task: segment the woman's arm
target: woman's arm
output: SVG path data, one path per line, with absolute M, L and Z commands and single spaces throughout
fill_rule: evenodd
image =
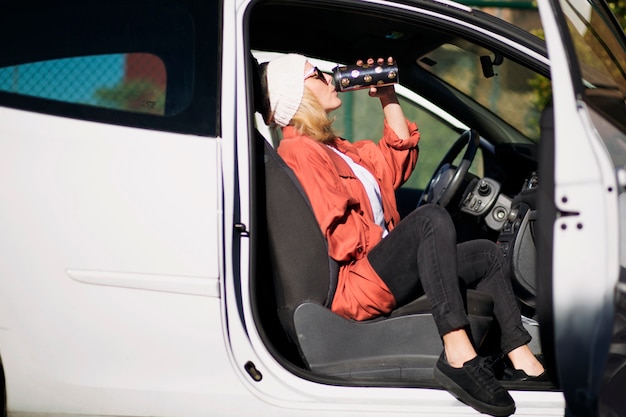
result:
M 369 93 L 370 97 L 379 97 L 382 105 L 384 116 L 388 124 L 394 131 L 399 138 L 403 140 L 409 138 L 410 132 L 407 126 L 405 116 L 399 102 L 393 85 L 390 86 L 378 87 L 371 87 Z M 370 57 L 367 62 L 368 65 L 374 65 L 374 60 Z M 383 64 L 385 59 L 379 58 L 377 59 L 378 64 Z M 393 58 L 389 56 L 388 61 L 390 64 L 394 62 Z M 356 65 L 362 65 L 362 61 L 358 61 Z
M 389 127 L 391 127 L 399 138 L 403 140 L 409 138 L 410 134 L 403 111 L 400 105 L 393 86 L 383 87 L 377 89 L 380 90 L 388 90 L 392 91 L 379 96 L 383 109 L 384 116 L 388 123 Z

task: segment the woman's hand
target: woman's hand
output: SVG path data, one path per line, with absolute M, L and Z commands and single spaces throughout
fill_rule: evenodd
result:
M 382 99 L 385 98 L 393 100 L 396 100 L 395 90 L 393 85 L 388 85 L 379 87 L 371 86 L 368 94 L 372 97 L 378 97 Z M 379 57 L 376 61 L 377 65 L 383 65 L 385 62 L 385 58 Z M 368 66 L 373 66 L 375 62 L 374 59 L 372 58 L 368 58 L 367 63 Z M 387 58 L 387 63 L 391 65 L 395 62 L 392 56 Z M 362 60 L 358 60 L 355 64 L 359 66 L 363 66 L 364 62 Z

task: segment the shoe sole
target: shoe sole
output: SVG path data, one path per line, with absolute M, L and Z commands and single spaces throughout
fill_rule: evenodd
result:
M 433 374 L 436 381 L 456 398 L 460 401 L 470 406 L 481 413 L 489 414 L 496 417 L 505 417 L 513 415 L 516 409 L 515 405 L 500 407 L 491 405 L 478 400 L 465 391 L 455 382 L 436 367 L 435 366 Z
M 555 391 L 559 389 L 553 382 L 547 381 L 538 382 L 530 381 L 514 381 L 501 380 L 497 381 L 507 390 L 516 390 L 539 391 Z

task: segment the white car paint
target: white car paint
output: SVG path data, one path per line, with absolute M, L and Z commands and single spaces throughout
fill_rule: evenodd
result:
M 551 63 L 551 71 L 560 76 L 552 78 L 555 113 L 555 155 L 560 155 L 554 162 L 554 203 L 561 214 L 553 226 L 553 266 L 552 279 L 554 291 L 553 304 L 554 309 L 556 352 L 563 363 L 581 363 L 580 367 L 560 367 L 559 377 L 566 389 L 573 386 L 571 395 L 581 397 L 598 394 L 579 389 L 577 383 L 589 384 L 592 390 L 598 390 L 601 385 L 612 326 L 613 302 L 620 271 L 620 248 L 618 200 L 618 186 L 615 170 L 603 141 L 590 119 L 592 110 L 574 94 L 569 59 L 563 47 L 565 43 L 557 26 L 553 10 L 548 0 L 541 0 L 539 5 Z M 592 346 L 588 341 L 590 333 L 599 345 Z

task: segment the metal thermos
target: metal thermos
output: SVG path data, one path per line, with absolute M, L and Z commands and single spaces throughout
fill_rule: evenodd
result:
M 367 88 L 374 86 L 383 86 L 393 84 L 398 82 L 398 67 L 395 61 L 391 64 L 386 61 L 382 64 L 376 63 L 372 65 L 364 64 L 360 66 L 356 65 L 352 65 L 338 66 L 332 69 L 336 91 L 343 92 Z

